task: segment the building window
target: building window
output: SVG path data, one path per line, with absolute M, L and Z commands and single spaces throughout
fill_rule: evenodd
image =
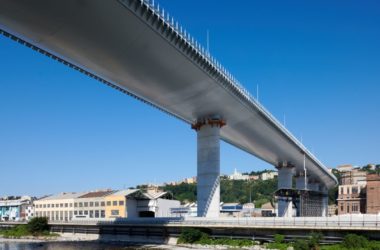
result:
M 67 208 L 68 207 L 68 203 L 65 203 L 65 207 Z
M 69 206 L 72 207 L 73 205 L 71 202 Z
M 54 208 L 54 204 L 51 204 L 51 207 Z
M 111 201 L 107 201 L 107 206 L 111 206 Z
M 74 211 L 74 215 L 77 215 L 79 213 L 76 211 Z
M 105 218 L 105 210 L 101 210 L 100 218 L 101 216 L 101 218 Z
M 113 201 L 112 204 L 113 206 L 117 206 L 117 201 Z
M 61 202 L 60 207 L 63 207 L 65 205 L 62 203 Z
M 79 215 L 83 215 L 83 211 L 79 211 Z
M 124 201 L 119 201 L 119 206 L 123 206 L 124 205 Z
M 88 211 L 86 211 L 88 210 L 84 211 L 84 215 L 88 215 Z
M 94 202 L 89 202 L 89 206 L 92 207 L 94 206 Z
M 352 187 L 352 194 L 357 194 L 358 192 L 358 187 Z
M 50 204 L 47 204 L 47 208 L 50 208 Z
M 45 205 L 44 203 L 43 208 L 46 208 L 46 204 Z
M 119 210 L 111 210 L 111 215 L 114 216 L 118 216 L 119 214 Z
M 348 203 L 347 205 L 347 213 L 351 212 L 350 211 L 350 207 Z
M 88 207 L 88 202 L 84 202 L 84 207 Z
M 341 187 L 340 190 L 340 194 L 341 194 L 345 193 L 343 191 L 343 187 Z
M 89 217 L 92 218 L 94 217 L 94 211 L 91 210 L 89 214 Z
M 97 210 L 95 210 L 95 218 L 99 218 L 99 211 Z
M 341 212 L 345 211 L 344 210 L 344 207 L 342 203 L 341 205 Z
M 79 205 L 76 203 L 74 203 L 74 207 L 77 207 Z
M 81 202 L 80 201 L 78 205 L 80 206 L 78 207 L 83 207 L 83 203 Z
M 104 207 L 105 206 L 105 202 L 101 202 L 101 206 Z
M 99 202 L 95 202 L 95 207 L 98 207 L 99 206 Z

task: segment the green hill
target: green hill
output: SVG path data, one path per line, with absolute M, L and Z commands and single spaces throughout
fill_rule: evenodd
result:
M 273 200 L 273 194 L 277 188 L 277 178 L 271 180 L 261 181 L 263 180 L 250 181 L 234 180 L 230 180 L 222 178 L 221 181 L 221 201 L 228 203 L 232 202 L 245 203 L 250 202 L 250 196 L 252 202 L 254 202 L 256 207 L 261 207 L 262 204 Z M 196 184 L 189 184 L 183 183 L 178 185 L 168 185 L 161 187 L 166 191 L 173 193 L 175 199 L 179 200 L 183 203 L 188 202 L 196 202 Z

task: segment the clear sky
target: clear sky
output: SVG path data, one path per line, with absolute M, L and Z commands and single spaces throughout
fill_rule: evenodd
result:
M 286 127 L 308 147 L 327 166 L 332 167 L 347 163 L 362 165 L 369 163 L 380 163 L 380 1 L 271 1 L 161 0 L 159 5 L 165 7 L 188 31 L 202 43 L 206 44 L 206 30 L 210 32 L 210 50 L 244 85 L 254 96 L 258 84 L 260 102 L 282 122 L 286 119 Z M 196 135 L 189 126 L 179 121 L 4 37 L 0 38 L 0 195 L 40 195 L 58 192 L 130 187 L 141 183 L 177 180 L 196 175 Z M 240 171 L 260 170 L 273 167 L 229 145 L 221 143 L 221 169 L 223 173 L 231 173 L 235 167 Z

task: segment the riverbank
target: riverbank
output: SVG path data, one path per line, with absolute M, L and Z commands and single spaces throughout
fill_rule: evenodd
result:
M 122 247 L 128 249 L 145 249 L 168 250 L 178 250 L 201 249 L 211 249 L 226 250 L 231 249 L 231 246 L 219 245 L 212 245 L 190 244 L 148 244 L 137 243 L 122 241 L 112 241 L 106 240 L 92 239 L 92 240 L 87 237 L 78 235 L 73 235 L 69 236 L 65 236 L 49 237 L 32 237 L 10 238 L 6 238 L 0 237 L 0 243 L 19 244 L 38 244 L 61 243 L 68 243 L 84 245 L 91 245 L 95 244 L 106 245 L 114 245 Z M 267 248 L 257 245 L 249 247 L 242 247 L 238 249 L 253 250 L 263 250 Z

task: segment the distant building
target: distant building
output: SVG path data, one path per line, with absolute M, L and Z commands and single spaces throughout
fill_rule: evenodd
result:
M 258 175 L 250 175 L 249 177 L 249 181 L 250 180 L 254 181 L 260 179 L 260 176 Z
M 220 217 L 238 217 L 243 210 L 243 205 L 242 205 L 239 203 L 223 203 L 220 210 Z
M 196 177 L 192 177 L 188 178 L 185 178 L 183 181 L 183 183 L 191 184 L 195 184 L 196 182 Z
M 333 205 L 328 205 L 328 215 L 329 217 L 337 215 L 337 211 L 338 207 L 336 204 L 331 204 Z
M 80 209 L 78 202 L 74 208 L 75 199 L 87 193 L 83 192 L 79 193 L 71 192 L 64 192 L 59 194 L 53 195 L 39 199 L 34 201 L 35 215 L 37 217 L 47 217 L 51 221 L 71 221 L 74 215 L 74 211 L 77 211 L 76 208 Z M 83 202 L 82 205 L 83 208 Z
M 9 197 L 0 198 L 0 221 L 22 221 L 27 220 L 30 218 L 30 214 L 29 214 L 27 209 L 32 203 L 34 198 L 33 198 L 29 196 L 7 196 Z
M 178 207 L 176 207 L 170 208 L 171 217 L 197 217 L 197 205 L 194 201 L 193 203 L 187 203 Z
M 109 195 L 115 192 L 111 190 L 102 190 L 98 191 L 88 192 L 74 199 L 74 219 L 94 219 L 105 218 L 106 208 L 106 202 L 105 198 Z
M 351 168 L 351 170 L 347 167 L 345 167 L 341 174 L 341 184 L 338 188 L 338 215 L 345 214 L 354 214 L 365 213 L 366 209 L 366 172 L 356 169 Z
M 228 176 L 230 177 L 227 177 L 231 180 L 249 180 L 249 175 L 244 175 L 236 170 L 236 169 L 235 167 L 234 173 Z
M 354 167 L 351 165 L 347 164 L 345 165 L 341 165 L 335 168 L 340 172 L 343 172 L 352 171 Z
M 366 212 L 369 214 L 379 214 L 380 212 L 380 175 L 376 174 L 369 174 L 367 175 L 367 179 L 366 206 Z
M 366 171 L 363 171 L 359 169 L 353 169 L 350 171 L 346 171 L 341 173 L 341 185 L 351 185 L 356 184 L 361 185 L 365 185 L 366 183 L 367 174 Z
M 276 211 L 272 204 L 270 203 L 272 202 L 268 202 L 266 203 L 261 206 L 261 216 L 264 217 L 275 217 L 276 215 Z
M 277 175 L 278 177 L 278 172 L 272 171 L 270 172 L 265 172 L 260 175 L 260 179 L 265 181 L 266 180 L 274 179 Z
M 148 189 L 145 193 L 141 190 L 135 189 L 131 189 L 129 190 L 122 190 L 114 193 L 106 197 L 107 204 L 106 213 L 106 218 L 127 218 L 150 217 L 171 217 L 171 208 L 175 208 L 180 207 L 180 201 L 174 200 L 172 194 L 155 189 Z

